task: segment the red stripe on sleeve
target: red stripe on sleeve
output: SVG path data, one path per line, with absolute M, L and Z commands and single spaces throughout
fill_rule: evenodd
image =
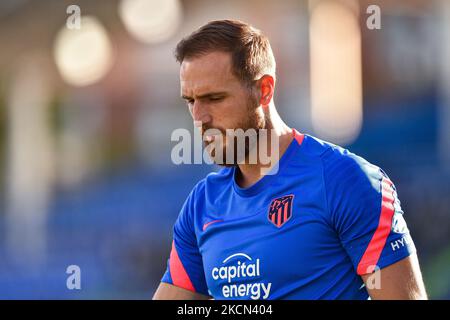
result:
M 357 267 L 357 274 L 362 275 L 370 273 L 374 271 L 391 230 L 392 220 L 394 213 L 394 200 L 392 185 L 394 184 L 388 179 L 383 177 L 381 184 L 382 188 L 382 196 L 381 213 L 378 226 L 368 246 Z
M 172 279 L 173 285 L 195 292 L 196 291 L 178 255 L 174 242 L 172 242 L 172 249 L 170 255 L 169 262 L 170 274 Z

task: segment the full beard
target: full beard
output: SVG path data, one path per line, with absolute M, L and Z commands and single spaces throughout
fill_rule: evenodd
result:
M 215 164 L 226 167 L 233 167 L 243 163 L 248 163 L 249 154 L 253 149 L 257 147 L 260 136 L 260 129 L 267 129 L 268 115 L 264 115 L 258 112 L 257 103 L 255 99 L 249 98 L 247 105 L 248 116 L 239 123 L 234 128 L 218 129 L 221 134 L 212 142 L 205 142 L 205 147 L 208 151 L 210 157 Z M 202 132 L 205 132 L 210 127 L 204 126 L 202 128 Z M 216 151 L 221 150 L 221 152 Z

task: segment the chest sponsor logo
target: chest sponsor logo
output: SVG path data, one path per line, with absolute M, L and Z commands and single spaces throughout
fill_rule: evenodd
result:
M 279 228 L 285 224 L 292 216 L 292 207 L 294 195 L 287 195 L 282 197 L 277 198 L 272 201 L 269 207 L 268 218 L 273 224 Z
M 261 281 L 261 273 L 260 269 L 261 263 L 260 259 L 253 259 L 245 253 L 236 253 L 228 257 L 223 261 L 221 266 L 215 267 L 211 270 L 211 275 L 214 280 L 223 282 L 225 279 L 226 283 L 222 287 L 222 296 L 227 299 L 240 298 L 249 298 L 255 300 L 268 298 L 271 290 L 272 283 L 269 283 Z

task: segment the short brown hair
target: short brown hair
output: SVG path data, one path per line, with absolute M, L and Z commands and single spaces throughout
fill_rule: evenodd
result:
M 235 75 L 245 84 L 250 84 L 259 76 L 268 73 L 275 77 L 275 70 L 276 66 L 273 54 L 268 38 L 259 30 L 246 23 L 236 20 L 218 20 L 212 21 L 201 27 L 188 36 L 182 39 L 178 44 L 175 51 L 175 57 L 180 64 L 185 59 L 194 58 L 215 51 L 231 52 L 232 60 L 232 68 Z

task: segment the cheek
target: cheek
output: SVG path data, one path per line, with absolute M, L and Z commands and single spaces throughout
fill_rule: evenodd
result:
M 246 100 L 242 99 L 243 100 L 234 99 L 224 102 L 221 108 L 225 117 L 232 119 L 242 119 L 248 116 L 248 108 L 246 102 Z
M 232 100 L 227 100 L 222 102 L 211 105 L 210 110 L 210 114 L 212 115 L 213 121 L 217 125 L 222 126 L 226 128 L 226 126 L 232 124 L 241 117 L 240 113 L 241 109 L 237 103 Z

